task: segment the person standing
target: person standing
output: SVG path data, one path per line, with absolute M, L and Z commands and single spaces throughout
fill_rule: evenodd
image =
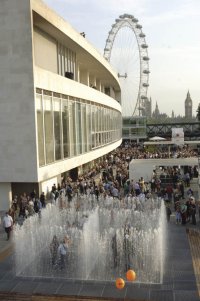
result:
M 196 225 L 196 206 L 194 197 L 191 197 L 191 204 L 190 208 L 192 220 L 192 224 L 195 225 Z
M 167 222 L 171 221 L 170 220 L 170 217 L 172 213 L 170 208 L 169 204 L 166 204 L 166 212 Z
M 56 235 L 54 235 L 51 243 L 50 244 L 50 248 L 51 256 L 52 266 L 55 267 L 57 263 L 57 259 L 58 251 L 59 243 L 58 239 Z
M 180 208 L 181 212 L 182 225 L 185 225 L 186 224 L 187 214 L 187 206 L 184 204 L 182 204 Z
M 42 208 L 45 208 L 46 206 L 46 201 L 44 192 L 42 192 L 40 196 L 40 201 L 42 205 Z
M 68 245 L 70 241 L 68 238 L 69 237 L 65 237 L 61 242 L 59 245 L 58 249 L 58 253 L 60 258 L 60 269 L 63 270 L 65 268 L 66 264 L 66 258 L 68 250 Z
M 94 189 L 94 193 L 96 197 L 96 200 L 99 201 L 99 192 L 100 194 L 98 186 L 96 185 Z
M 7 234 L 7 240 L 11 239 L 10 238 L 10 234 L 12 230 L 13 224 L 13 220 L 11 216 L 10 217 L 9 212 L 6 212 L 4 217 L 3 220 L 3 224 L 5 231 Z
M 182 223 L 181 214 L 181 205 L 180 201 L 177 201 L 175 204 L 175 210 L 176 224 L 181 224 Z
M 71 184 L 69 184 L 66 189 L 66 194 L 68 198 L 68 199 L 69 204 L 72 200 L 73 194 L 73 192 Z M 82 192 L 81 194 L 83 194 Z

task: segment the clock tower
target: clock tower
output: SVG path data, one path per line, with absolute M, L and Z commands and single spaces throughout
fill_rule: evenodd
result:
M 185 100 L 185 117 L 190 119 L 191 117 L 192 119 L 192 99 L 191 99 L 189 91 L 188 90 L 187 96 Z

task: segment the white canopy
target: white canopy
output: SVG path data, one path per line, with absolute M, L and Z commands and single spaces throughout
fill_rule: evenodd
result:
M 148 140 L 155 141 L 162 141 L 167 140 L 165 138 L 157 136 L 155 136 L 151 138 Z

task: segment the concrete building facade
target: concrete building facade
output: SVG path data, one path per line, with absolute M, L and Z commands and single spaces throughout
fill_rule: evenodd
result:
M 59 182 L 62 174 L 79 166 L 92 161 L 108 153 L 121 144 L 121 90 L 117 75 L 108 63 L 86 39 L 40 0 L 2 0 L 0 7 L 0 108 L 0 160 L 1 164 L 0 181 L 0 210 L 6 210 L 14 194 L 35 189 L 38 193 L 49 190 L 53 183 Z

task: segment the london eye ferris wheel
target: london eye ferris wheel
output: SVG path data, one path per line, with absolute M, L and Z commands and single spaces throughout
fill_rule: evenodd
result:
M 149 84 L 149 58 L 147 49 L 148 47 L 145 40 L 145 35 L 142 30 L 142 27 L 134 16 L 129 14 L 119 15 L 109 32 L 104 51 L 104 56 L 110 63 L 117 73 L 121 84 L 122 114 L 123 117 L 132 116 L 145 116 L 145 103 L 148 99 L 147 96 L 147 92 Z

